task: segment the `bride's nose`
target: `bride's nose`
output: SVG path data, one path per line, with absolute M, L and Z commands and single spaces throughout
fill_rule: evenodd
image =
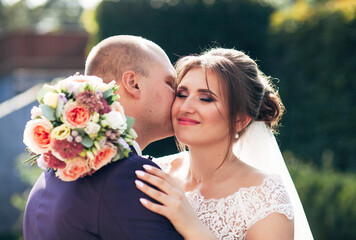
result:
M 196 110 L 196 99 L 194 97 L 190 96 L 188 96 L 182 103 L 180 107 L 180 111 L 184 113 L 194 113 Z

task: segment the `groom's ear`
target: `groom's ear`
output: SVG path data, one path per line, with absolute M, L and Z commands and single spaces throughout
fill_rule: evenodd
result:
M 127 71 L 125 71 L 122 76 L 121 83 L 120 85 L 124 88 L 126 92 L 134 98 L 139 98 L 141 93 L 140 88 L 140 83 L 141 79 L 140 76 L 133 71 L 131 70 Z
M 251 117 L 245 114 L 239 114 L 236 118 L 236 128 L 237 132 L 239 132 L 245 128 L 250 123 L 251 119 Z

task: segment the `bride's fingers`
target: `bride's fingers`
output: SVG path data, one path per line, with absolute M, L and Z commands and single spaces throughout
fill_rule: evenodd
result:
M 153 203 L 150 201 L 144 198 L 140 198 L 140 201 L 143 206 L 149 210 L 161 215 L 167 217 L 166 214 L 167 211 L 165 210 L 166 208 L 165 206 L 158 204 Z
M 176 193 L 176 192 L 172 186 L 164 179 L 151 174 L 143 171 L 137 170 L 135 173 L 139 179 L 143 180 L 158 188 L 159 189 L 169 195 L 175 195 Z
M 170 197 L 166 194 L 147 185 L 142 182 L 143 181 L 136 180 L 135 183 L 138 189 L 155 200 L 159 202 L 164 205 L 168 205 L 170 200 Z
M 176 181 L 168 174 L 162 171 L 161 169 L 154 167 L 150 165 L 143 165 L 143 168 L 149 173 L 165 180 L 171 185 L 174 186 L 176 186 Z

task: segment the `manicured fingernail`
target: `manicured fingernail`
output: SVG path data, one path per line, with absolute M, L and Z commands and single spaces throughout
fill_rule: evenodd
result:
M 135 174 L 138 176 L 143 177 L 145 174 L 143 171 L 137 170 L 136 169 Z
M 141 198 L 139 199 L 141 203 L 145 205 L 149 203 L 148 202 L 145 198 Z
M 149 165 L 143 165 L 143 168 L 149 171 L 153 169 L 153 167 Z
M 144 186 L 143 182 L 139 181 L 140 180 L 135 180 L 135 184 L 139 187 L 143 187 Z

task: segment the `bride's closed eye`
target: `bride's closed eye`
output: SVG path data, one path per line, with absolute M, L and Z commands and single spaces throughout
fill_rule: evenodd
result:
M 185 91 L 179 90 L 178 90 L 176 94 L 176 97 L 181 98 L 189 97 L 188 96 L 189 94 Z
M 200 101 L 208 103 L 216 101 L 215 100 L 215 99 L 209 95 L 203 94 L 204 95 L 197 96 L 197 99 L 201 100 Z M 186 98 L 190 95 L 187 92 L 183 91 L 179 91 L 176 93 L 176 97 L 179 98 Z
M 205 95 L 205 94 L 201 96 L 199 96 L 199 100 L 203 101 L 204 102 L 211 102 L 215 101 L 215 99 L 209 95 Z

